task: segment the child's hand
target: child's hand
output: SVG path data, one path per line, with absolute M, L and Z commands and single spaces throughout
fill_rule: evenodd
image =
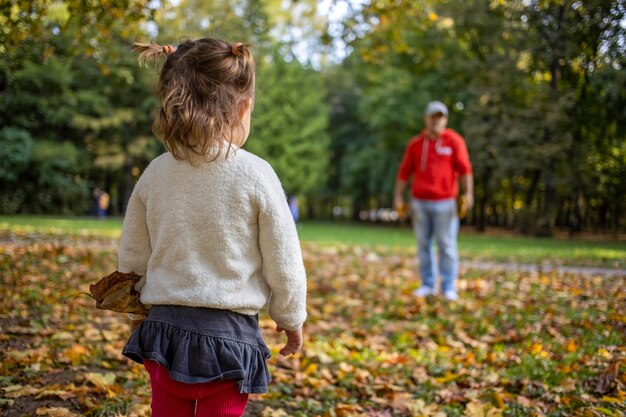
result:
M 287 343 L 280 351 L 280 355 L 286 356 L 297 353 L 301 350 L 303 343 L 302 328 L 295 330 L 287 330 L 277 326 L 276 330 L 279 332 L 285 331 L 288 340 Z

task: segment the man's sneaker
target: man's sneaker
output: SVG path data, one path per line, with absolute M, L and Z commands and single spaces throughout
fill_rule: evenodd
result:
M 451 301 L 457 301 L 459 297 L 457 292 L 453 290 L 449 290 L 444 292 L 444 296 L 446 300 Z
M 435 294 L 435 290 L 432 288 L 425 286 L 423 286 L 413 291 L 413 295 L 417 297 L 423 298 Z

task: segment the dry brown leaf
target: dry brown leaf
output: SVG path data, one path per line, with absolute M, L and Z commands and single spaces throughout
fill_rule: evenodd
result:
M 353 404 L 339 404 L 335 406 L 334 411 L 336 416 L 339 417 L 348 417 L 353 416 L 357 413 L 361 413 L 362 409 L 359 405 Z
M 129 417 L 150 417 L 151 413 L 151 408 L 150 404 L 134 404 L 129 411 Z
M 606 394 L 612 391 L 614 384 L 614 382 L 618 379 L 620 367 L 620 361 L 616 361 L 611 364 L 599 375 L 591 382 L 591 388 L 597 393 L 602 394 Z
M 261 417 L 288 417 L 288 414 L 282 409 L 274 409 L 271 407 L 267 406 L 266 405 L 261 412 Z
M 496 408 L 490 403 L 482 403 L 475 401 L 467 404 L 464 416 L 469 417 L 502 417 L 503 413 L 502 409 Z
M 116 271 L 101 279 L 95 284 L 90 285 L 89 289 L 92 297 L 96 300 L 96 306 L 98 309 L 109 310 L 122 313 L 143 314 L 147 314 L 147 308 L 139 301 L 139 293 L 135 289 L 135 285 L 142 277 L 133 272 L 127 273 L 123 273 Z
M 47 397 L 57 397 L 63 400 L 67 400 L 67 399 L 76 397 L 76 394 L 75 394 L 71 392 L 62 390 L 58 390 L 44 389 L 39 392 L 34 398 L 39 399 Z

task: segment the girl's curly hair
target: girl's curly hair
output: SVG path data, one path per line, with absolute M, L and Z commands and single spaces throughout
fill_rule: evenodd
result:
M 222 40 L 210 38 L 183 41 L 176 49 L 170 45 L 163 46 L 155 44 L 134 43 L 134 51 L 142 65 L 151 60 L 156 64 L 159 57 L 166 56 L 165 62 L 160 72 L 159 89 L 161 108 L 153 124 L 153 133 L 161 140 L 176 159 L 191 161 L 192 154 L 204 156 L 211 155 L 214 161 L 226 146 L 229 150 L 234 135 L 245 130 L 238 117 L 238 106 L 243 99 L 254 98 L 255 76 L 254 62 L 248 44 L 238 43 L 232 44 Z

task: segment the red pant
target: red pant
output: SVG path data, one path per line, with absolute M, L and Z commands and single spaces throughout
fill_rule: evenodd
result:
M 219 381 L 194 384 L 181 383 L 170 378 L 168 370 L 154 361 L 146 360 L 144 365 L 149 374 L 152 388 L 152 417 L 239 417 L 243 415 L 248 399 L 248 394 L 239 393 L 238 385 L 235 380 Z

